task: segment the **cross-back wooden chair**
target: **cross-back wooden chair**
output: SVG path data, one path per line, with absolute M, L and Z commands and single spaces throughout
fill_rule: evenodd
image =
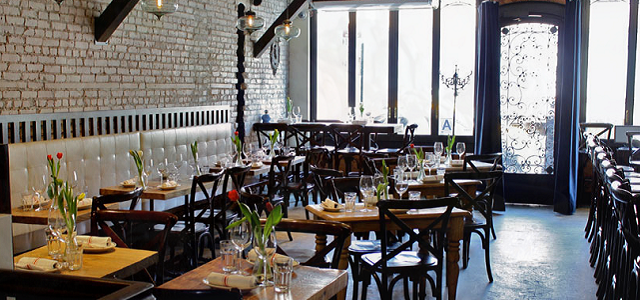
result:
M 586 135 L 592 134 L 597 137 L 601 139 L 606 138 L 607 141 L 611 139 L 611 133 L 614 125 L 610 123 L 580 123 L 579 126 L 580 133 L 579 142 L 579 149 L 586 149 Z
M 119 247 L 124 248 L 131 248 L 158 251 L 158 261 L 154 276 L 149 275 L 149 271 L 145 271 L 156 285 L 164 283 L 164 261 L 168 235 L 172 228 L 176 223 L 178 219 L 175 215 L 167 212 L 128 210 L 118 210 L 102 209 L 95 212 L 92 216 L 92 221 L 99 226 L 101 231 L 107 236 L 111 237 L 112 241 Z
M 194 251 L 194 256 L 198 261 L 203 255 L 203 250 L 202 243 L 203 239 L 208 238 L 212 258 L 215 258 L 214 230 L 218 232 L 220 239 L 226 239 L 226 232 L 225 228 L 234 215 L 238 213 L 233 210 L 234 204 L 226 201 L 226 197 L 216 197 L 216 192 L 223 174 L 217 174 L 211 173 L 193 177 L 189 201 L 189 217 L 192 219 L 188 222 L 191 228 L 193 245 L 197 245 L 193 250 L 198 250 L 198 256 Z M 207 227 L 197 236 L 197 244 L 195 239 L 197 233 L 196 226 L 199 222 Z M 207 189 L 206 184 L 211 184 L 211 188 Z M 198 199 L 198 194 L 202 194 L 202 198 Z
M 442 299 L 442 282 L 444 261 L 444 248 L 446 244 L 445 234 L 447 229 L 451 213 L 458 200 L 452 197 L 424 200 L 384 200 L 377 202 L 379 213 L 379 223 L 382 234 L 380 251 L 363 255 L 361 259 L 363 276 L 372 276 L 378 286 L 381 299 L 386 300 L 391 300 L 395 284 L 401 280 L 404 280 L 404 290 L 405 298 L 409 299 L 408 279 L 413 281 L 413 290 L 414 298 L 424 299 L 424 292 L 427 279 L 430 284 L 433 296 L 438 299 Z M 414 228 L 406 224 L 397 214 L 405 214 L 397 210 L 420 209 L 435 209 L 441 207 L 442 213 L 432 223 L 423 228 Z M 409 238 L 394 249 L 389 249 L 389 240 L 387 228 L 396 228 L 405 231 Z M 367 289 L 367 281 L 363 281 L 363 296 Z M 416 243 L 421 251 L 411 251 Z M 429 275 L 429 270 L 436 273 L 435 279 Z
M 454 192 L 460 200 L 459 205 L 460 208 L 479 213 L 482 219 L 469 219 L 465 220 L 463 241 L 463 267 L 466 268 L 469 260 L 469 246 L 472 232 L 478 234 L 482 241 L 482 245 L 485 251 L 485 264 L 489 282 L 493 282 L 490 263 L 490 233 L 493 223 L 493 212 L 492 208 L 497 184 L 501 179 L 503 174 L 502 171 L 487 171 L 485 172 L 459 172 L 445 173 L 445 195 L 452 195 Z M 484 189 L 478 193 L 471 195 L 455 180 L 478 180 L 484 184 Z
M 129 206 L 129 210 L 133 210 L 136 206 L 143 192 L 143 188 L 138 188 L 126 193 L 120 194 L 104 195 L 94 196 L 92 200 L 91 214 L 91 234 L 95 236 L 99 235 L 99 229 L 98 225 L 94 219 L 94 216 L 98 210 L 103 210 L 108 209 L 107 206 L 109 204 L 118 203 L 122 203 L 127 201 L 131 201 Z
M 410 145 L 414 143 L 415 135 L 415 130 L 417 129 L 418 125 L 419 124 L 410 124 L 405 127 L 405 130 L 401 147 L 397 148 L 385 148 L 376 150 L 376 153 L 393 154 L 399 154 L 404 152 Z
M 364 128 L 362 125 L 350 124 L 332 124 L 329 125 L 331 136 L 335 146 L 333 154 L 334 166 L 335 169 L 340 169 L 340 164 L 342 160 L 344 160 L 345 168 L 345 174 L 350 174 L 352 167 L 352 163 L 355 162 L 360 172 L 362 172 L 362 157 L 365 137 Z
M 288 146 L 289 140 L 292 136 L 292 132 L 289 129 L 289 125 L 284 123 L 256 123 L 252 126 L 257 135 L 259 147 L 263 147 L 264 141 L 269 141 L 269 134 L 273 134 L 274 130 L 278 128 L 279 134 L 279 139 L 283 142 L 285 146 Z
M 313 177 L 316 188 L 316 190 L 318 193 L 320 201 L 322 201 L 332 195 L 333 188 L 330 179 L 338 177 L 343 177 L 344 173 L 338 170 L 325 168 L 320 168 L 311 165 L 310 170 Z
M 495 171 L 501 169 L 502 159 L 502 153 L 493 153 L 489 154 L 473 154 L 465 155 L 464 160 L 463 167 L 462 171 L 472 171 L 477 173 L 481 172 L 476 165 L 477 162 L 482 162 L 492 164 L 488 171 Z
M 268 177 L 267 190 L 267 197 L 274 203 L 283 202 L 283 214 L 286 219 L 288 216 L 289 198 L 291 194 L 290 179 L 292 172 L 293 166 L 292 162 L 295 157 L 291 156 L 276 156 L 272 158 Z M 290 240 L 293 240 L 291 233 L 288 234 Z M 282 193 L 282 197 L 278 198 L 278 193 Z
M 320 123 L 302 123 L 298 124 L 293 124 L 289 126 L 293 137 L 295 137 L 296 145 L 296 152 L 303 154 L 310 149 L 319 148 L 328 149 L 325 146 L 325 134 L 327 130 L 327 125 Z

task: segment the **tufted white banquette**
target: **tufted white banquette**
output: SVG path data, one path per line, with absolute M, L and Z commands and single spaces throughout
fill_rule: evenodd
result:
M 153 158 L 157 163 L 166 159 L 171 162 L 176 161 L 181 155 L 184 160 L 191 159 L 190 144 L 197 139 L 199 156 L 203 164 L 209 164 L 217 161 L 220 154 L 229 152 L 230 146 L 231 123 L 180 128 L 176 128 L 110 135 L 84 137 L 12 144 L 8 144 L 11 208 L 21 206 L 21 195 L 30 188 L 38 174 L 49 174 L 46 157 L 60 152 L 64 154 L 61 164 L 60 178 L 67 179 L 69 173 L 75 170 L 78 176 L 78 186 L 88 186 L 89 195 L 97 195 L 101 187 L 113 186 L 136 175 L 135 164 L 128 153 L 129 149 L 143 149 L 145 158 Z M 14 249 L 16 253 L 44 244 L 44 237 L 41 225 L 13 224 Z M 176 205 L 180 199 L 155 204 L 157 210 Z M 87 230 L 80 225 L 79 231 Z

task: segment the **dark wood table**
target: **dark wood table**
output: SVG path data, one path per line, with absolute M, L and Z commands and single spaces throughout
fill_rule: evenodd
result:
M 448 291 L 448 299 L 455 299 L 459 272 L 459 268 L 458 263 L 459 259 L 460 241 L 463 237 L 464 225 L 464 218 L 470 216 L 469 211 L 458 209 L 454 209 L 451 215 L 447 232 L 447 236 L 448 244 L 446 248 L 446 272 L 447 276 L 446 280 Z M 350 225 L 353 233 L 376 231 L 380 231 L 379 220 L 379 216 L 377 207 L 368 212 L 362 212 L 363 204 L 357 204 L 355 212 L 330 212 L 324 211 L 320 205 L 310 205 L 306 206 L 306 210 L 313 214 L 315 219 L 341 222 Z M 409 225 L 414 228 L 424 228 L 433 222 L 446 208 L 438 208 L 436 209 L 421 210 L 419 214 L 402 214 L 398 216 Z M 340 269 L 347 269 L 348 262 L 348 249 L 351 239 L 347 238 L 342 254 L 340 264 Z M 326 245 L 326 236 L 316 236 L 316 248 L 321 249 Z M 392 226 L 387 229 L 394 230 Z
M 83 253 L 83 265 L 81 269 L 76 271 L 62 270 L 61 274 L 78 276 L 96 278 L 125 278 L 157 263 L 158 256 L 156 251 L 142 250 L 116 247 L 113 251 L 102 253 Z M 17 263 L 21 257 L 29 257 L 50 258 L 48 254 L 47 246 L 43 246 L 14 257 L 14 263 Z
M 12 216 L 12 222 L 15 223 L 33 224 L 42 225 L 48 225 L 48 208 L 43 210 L 37 211 L 33 210 L 25 211 L 20 207 L 17 208 L 13 208 L 11 212 Z M 77 221 L 78 223 L 83 221 L 90 220 L 90 207 L 84 209 L 78 210 Z M 118 203 L 106 205 L 109 209 L 118 209 Z
M 346 289 L 348 281 L 348 274 L 345 270 L 326 269 L 304 266 L 295 266 L 292 278 L 291 288 L 288 294 L 278 294 L 284 295 L 284 299 L 317 300 L 328 299 L 335 295 L 342 290 Z M 217 258 L 174 279 L 160 286 L 159 289 L 180 290 L 197 290 L 210 289 L 212 288 L 204 284 L 202 280 L 208 276 L 211 272 L 217 272 L 222 273 L 222 269 L 221 258 Z M 275 291 L 273 286 L 269 287 L 259 287 L 252 290 L 243 295 L 243 299 L 250 300 L 256 300 L 279 299 Z M 244 268 L 248 269 L 252 267 L 250 263 L 243 261 Z

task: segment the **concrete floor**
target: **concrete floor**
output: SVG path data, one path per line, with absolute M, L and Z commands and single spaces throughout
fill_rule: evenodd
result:
M 575 214 L 568 216 L 554 213 L 552 207 L 541 206 L 507 205 L 507 211 L 495 214 L 494 219 L 497 238 L 491 242 L 491 263 L 493 271 L 494 283 L 488 283 L 484 262 L 484 253 L 477 235 L 472 236 L 469 267 L 460 271 L 457 298 L 462 300 L 471 299 L 594 299 L 597 287 L 593 277 L 593 269 L 588 265 L 589 245 L 584 237 L 584 228 L 588 212 L 588 208 L 579 208 Z M 296 248 L 314 248 L 314 239 L 312 235 L 294 235 L 294 242 L 289 242 L 286 237 L 286 233 L 279 233 L 278 238 L 283 249 Z M 290 217 L 304 219 L 304 210 L 300 207 L 290 208 Z M 368 299 L 379 299 L 376 285 L 369 286 Z M 347 300 L 351 298 L 352 283 L 350 278 Z M 403 298 L 398 290 L 398 299 Z

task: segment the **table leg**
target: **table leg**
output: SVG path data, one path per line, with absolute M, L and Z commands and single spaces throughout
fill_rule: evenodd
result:
M 446 251 L 446 259 L 447 263 L 446 267 L 447 279 L 448 299 L 452 300 L 456 299 L 456 294 L 459 271 L 459 267 L 458 263 L 460 256 L 459 252 L 460 248 L 460 241 L 463 237 L 464 223 L 463 224 L 464 216 L 454 217 L 450 218 L 450 223 L 448 231 L 448 243 Z
M 351 242 L 351 238 L 350 236 L 345 239 L 345 242 L 343 248 L 341 252 L 340 262 L 338 268 L 345 271 L 348 267 L 348 248 Z M 316 234 L 316 251 L 320 251 L 326 247 L 327 241 L 326 235 L 322 235 Z M 346 287 L 337 294 L 337 299 L 342 300 L 346 299 Z

